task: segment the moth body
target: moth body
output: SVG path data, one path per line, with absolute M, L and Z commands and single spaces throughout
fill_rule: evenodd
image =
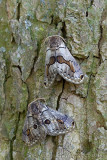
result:
M 74 57 L 72 56 L 70 52 L 66 46 L 64 42 L 64 39 L 60 36 L 54 35 L 56 36 L 51 36 L 47 38 L 47 47 L 46 51 L 45 68 L 45 74 L 44 83 L 46 87 L 50 86 L 54 81 L 58 73 L 61 77 L 62 77 L 69 82 L 76 84 L 79 84 L 83 82 L 84 78 L 83 72 L 82 71 L 79 65 L 76 61 Z
M 64 134 L 68 132 L 70 132 L 75 128 L 75 124 L 73 119 L 70 117 L 52 109 L 47 106 L 39 100 L 35 101 L 34 101 L 28 106 L 28 110 L 24 125 L 22 133 L 22 138 L 24 142 L 28 145 L 31 145 L 37 142 L 39 142 L 44 141 L 44 140 L 46 137 L 46 135 L 55 136 Z

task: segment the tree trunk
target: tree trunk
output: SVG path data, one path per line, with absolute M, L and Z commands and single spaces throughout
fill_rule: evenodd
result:
M 77 160 L 107 160 L 107 128 L 106 124 L 107 116 L 107 68 L 107 36 L 106 32 L 107 20 L 106 16 L 107 14 L 106 0 L 82 0 L 80 1 L 74 0 L 0 0 L 0 77 L 0 152 L 0 160 Z M 76 127 L 74 131 L 63 136 L 53 137 L 49 136 L 40 144 L 38 143 L 31 147 L 26 146 L 22 141 L 22 132 L 28 104 L 37 98 L 46 98 L 46 104 L 52 108 L 74 117 L 76 123 Z M 87 75 L 83 84 L 75 85 L 64 80 L 54 82 L 54 83 L 50 88 L 46 89 L 44 87 L 45 55 L 43 42 L 49 35 L 61 35 L 66 40 L 66 44 L 73 56 L 77 58 L 84 73 Z

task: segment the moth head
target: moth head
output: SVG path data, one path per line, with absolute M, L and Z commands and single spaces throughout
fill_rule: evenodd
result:
M 48 37 L 47 37 L 44 42 L 45 42 L 45 43 L 51 50 L 55 50 L 55 49 L 59 48 L 59 47 L 63 41 L 64 42 L 65 42 L 64 38 L 58 35 L 53 35 Z
M 60 40 L 59 37 L 54 37 L 54 36 L 50 38 L 50 46 L 51 50 L 53 48 L 58 48 L 60 44 Z
M 46 101 L 42 98 L 39 98 L 35 100 L 28 105 L 28 110 L 34 117 L 38 117 L 38 116 L 42 111 L 47 109 L 47 107 L 43 105 L 44 104 L 40 102 L 44 102 Z
M 32 103 L 30 103 L 29 106 L 29 111 L 33 114 L 38 115 L 39 114 L 39 110 L 38 105 L 34 102 Z

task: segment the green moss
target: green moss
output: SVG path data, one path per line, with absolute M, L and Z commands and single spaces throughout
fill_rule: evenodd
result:
M 22 95 L 20 103 L 20 107 L 19 111 L 22 112 L 26 109 L 28 96 L 28 92 L 26 84 L 23 84 L 22 87 Z
M 1 23 L 0 28 L 0 35 L 2 35 L 2 38 L 0 40 L 0 47 L 5 47 L 6 49 L 7 52 L 12 46 L 10 42 L 11 42 L 11 35 L 10 28 L 8 24 L 9 23 Z
M 3 120 L 2 129 L 2 134 L 5 135 L 3 136 L 9 140 L 11 140 L 15 137 L 16 131 L 16 125 L 18 121 L 18 114 L 17 113 L 13 115 L 14 114 L 10 113 L 9 116 L 7 112 L 3 118 L 4 122 Z
M 95 83 L 96 88 L 99 88 L 101 83 L 101 79 L 97 79 Z
M 92 144 L 91 141 L 90 143 L 88 139 L 84 141 L 82 145 L 83 153 L 87 154 L 89 152 L 92 150 Z

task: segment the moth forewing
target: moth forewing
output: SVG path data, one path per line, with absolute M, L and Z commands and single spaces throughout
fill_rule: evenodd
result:
M 65 45 L 65 48 L 58 48 L 60 49 L 56 51 L 57 53 L 56 52 L 57 58 L 57 70 L 60 75 L 66 80 L 73 83 L 78 84 L 82 83 L 84 79 L 84 76 L 81 80 L 81 75 L 83 75 L 83 73 L 79 65 L 75 59 L 71 54 L 67 47 Z
M 46 53 L 45 66 L 45 72 L 44 83 L 45 87 L 50 86 L 54 81 L 56 77 L 57 73 L 56 62 L 55 64 L 56 59 L 55 55 L 55 51 L 54 51 L 50 49 L 48 49 Z
M 55 35 L 48 37 L 46 40 L 48 41 L 47 46 L 46 56 L 45 65 L 45 86 L 50 86 L 54 81 L 57 75 L 58 74 L 64 78 L 66 80 L 75 84 L 79 84 L 83 82 L 84 78 L 83 72 L 82 71 L 79 65 L 75 59 L 71 54 L 67 47 L 66 47 L 64 39 L 60 36 L 56 35 Z
M 22 133 L 22 138 L 24 142 L 28 145 L 32 145 L 36 143 L 36 142 L 40 142 L 44 140 L 47 134 L 48 135 L 55 136 L 64 134 L 73 130 L 74 126 L 74 120 L 70 117 L 52 109 L 46 105 L 39 99 L 40 100 L 33 101 L 33 102 L 29 104 L 28 110 L 24 125 Z M 35 116 L 36 113 L 36 118 Z
M 66 133 L 73 130 L 75 126 L 74 126 L 73 122 L 74 124 L 74 120 L 70 117 L 66 115 L 64 115 L 64 114 L 54 110 L 50 108 L 49 108 L 48 112 L 50 112 L 47 114 L 51 115 L 50 118 L 50 122 L 51 120 L 50 126 L 47 126 L 47 131 L 48 129 L 47 134 L 50 135 L 55 135 L 53 136 L 58 135 L 64 134 Z

